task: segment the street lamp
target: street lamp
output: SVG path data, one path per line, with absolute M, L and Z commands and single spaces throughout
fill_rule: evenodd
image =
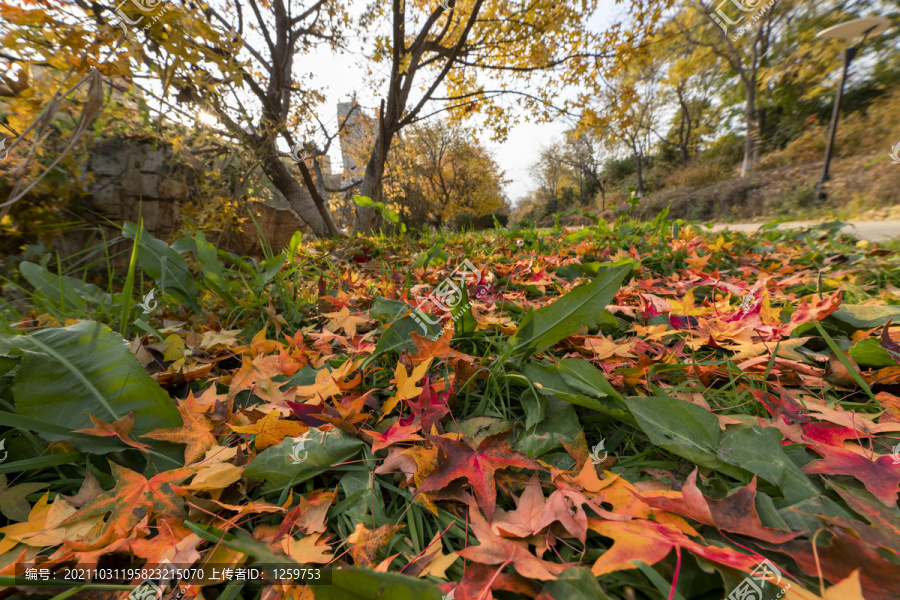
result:
M 825 184 L 830 179 L 829 170 L 838 121 L 841 100 L 848 70 L 851 62 L 867 38 L 879 35 L 885 31 L 891 23 L 888 19 L 880 17 L 871 17 L 851 20 L 828 28 L 818 33 L 816 37 L 832 39 L 842 39 L 849 40 L 859 38 L 863 39 L 855 46 L 848 46 L 842 52 L 843 67 L 839 86 L 837 90 L 827 140 L 823 170 L 816 187 L 817 200 L 826 199 Z

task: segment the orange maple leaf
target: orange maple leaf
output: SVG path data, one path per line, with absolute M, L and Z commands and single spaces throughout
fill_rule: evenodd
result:
M 129 436 L 134 426 L 135 421 L 134 416 L 134 412 L 132 409 L 127 415 L 116 420 L 110 424 L 92 415 L 87 414 L 95 427 L 76 430 L 74 432 L 103 437 L 116 437 L 121 441 L 127 445 L 146 452 L 150 446 L 132 440 Z
M 196 404 L 191 396 L 185 401 L 176 405 L 184 423 L 181 427 L 161 428 L 142 435 L 141 437 L 182 444 L 186 444 L 185 453 L 185 464 L 191 464 L 203 456 L 211 448 L 218 444 L 211 432 L 213 425 L 212 421 L 203 415 L 200 408 Z
M 107 545 L 117 537 L 128 537 L 133 528 L 147 515 L 163 516 L 186 517 L 183 504 L 179 497 L 185 493 L 176 486 L 194 473 L 195 468 L 182 468 L 161 473 L 148 480 L 140 474 L 111 462 L 112 475 L 116 481 L 116 485 L 96 498 L 60 524 L 65 525 L 95 516 L 107 515 L 102 532 L 95 540 L 80 542 L 67 542 L 74 549 L 80 551 L 95 549 Z

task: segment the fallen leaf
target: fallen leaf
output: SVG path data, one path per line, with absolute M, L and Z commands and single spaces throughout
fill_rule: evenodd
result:
M 127 415 L 116 420 L 110 424 L 92 415 L 87 415 L 94 425 L 94 428 L 89 428 L 74 430 L 75 433 L 81 433 L 101 437 L 116 437 L 125 444 L 131 447 L 136 448 L 142 451 L 146 451 L 150 448 L 148 445 L 134 441 L 129 436 L 134 426 L 135 421 L 134 416 L 134 412 L 132 409 Z
M 257 452 L 281 442 L 285 437 L 298 437 L 309 431 L 309 426 L 297 421 L 281 419 L 278 410 L 272 410 L 263 418 L 250 425 L 244 426 L 229 425 L 230 429 L 238 433 L 251 434 L 255 435 L 254 444 Z
M 189 465 L 199 459 L 211 448 L 217 445 L 216 439 L 211 433 L 214 424 L 198 410 L 195 405 L 191 406 L 190 400 L 176 404 L 184 424 L 180 427 L 161 428 L 142 435 L 142 437 L 163 441 L 167 441 L 186 445 L 185 452 L 185 464 Z
M 510 432 L 506 431 L 487 437 L 479 445 L 477 450 L 464 443 L 439 436 L 427 435 L 428 439 L 439 448 L 440 454 L 437 468 L 429 474 L 418 489 L 418 493 L 439 490 L 455 479 L 465 478 L 471 486 L 476 498 L 487 514 L 492 516 L 495 508 L 497 491 L 494 482 L 494 474 L 496 470 L 511 467 L 542 469 L 539 464 L 526 456 L 511 449 L 505 444 Z

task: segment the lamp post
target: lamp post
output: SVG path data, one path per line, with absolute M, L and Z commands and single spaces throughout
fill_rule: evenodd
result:
M 828 28 L 818 33 L 816 37 L 831 39 L 840 39 L 851 40 L 862 37 L 858 45 L 845 47 L 842 53 L 842 70 L 840 82 L 836 92 L 835 100 L 827 138 L 823 170 L 816 187 L 816 194 L 817 200 L 824 200 L 827 196 L 825 186 L 830 177 L 829 171 L 839 116 L 840 106 L 848 70 L 852 61 L 867 38 L 882 34 L 890 24 L 889 19 L 878 17 L 870 17 L 851 20 Z

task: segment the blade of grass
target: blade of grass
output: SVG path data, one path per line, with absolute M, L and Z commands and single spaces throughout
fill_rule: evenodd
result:
M 122 304 L 120 322 L 120 333 L 122 337 L 127 339 L 129 317 L 130 311 L 133 305 L 133 291 L 137 258 L 140 245 L 140 234 L 143 229 L 143 221 L 140 217 L 136 234 L 135 235 L 125 284 L 121 293 Z

